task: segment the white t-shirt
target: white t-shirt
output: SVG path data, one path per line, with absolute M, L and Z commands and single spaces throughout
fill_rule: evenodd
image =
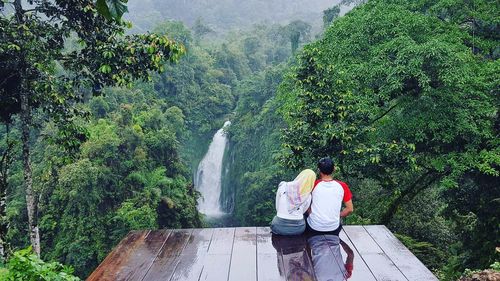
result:
M 326 232 L 336 230 L 340 224 L 340 213 L 342 205 L 342 202 L 348 202 L 352 197 L 349 187 L 344 182 L 333 180 L 329 181 L 317 180 L 314 188 L 312 192 L 312 197 L 311 212 L 307 220 L 308 223 L 311 228 L 317 231 Z
M 282 181 L 279 185 L 276 194 L 276 203 L 275 201 L 276 206 L 277 216 L 284 219 L 297 220 L 303 220 L 303 215 L 308 208 L 311 202 L 311 195 L 307 200 L 298 210 L 293 210 L 290 214 L 288 210 L 289 202 L 288 197 L 286 193 L 286 182 Z

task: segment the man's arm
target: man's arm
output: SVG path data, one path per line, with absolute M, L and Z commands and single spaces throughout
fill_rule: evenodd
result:
M 353 206 L 352 200 L 348 200 L 350 201 L 345 202 L 345 208 L 341 211 L 340 216 L 341 217 L 343 218 L 346 217 L 352 213 L 354 209 Z

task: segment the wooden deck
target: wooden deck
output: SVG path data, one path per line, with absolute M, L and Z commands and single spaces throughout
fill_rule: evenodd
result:
M 277 280 L 347 280 L 438 280 L 385 226 L 372 225 L 370 226 L 345 226 L 340 237 L 329 235 L 287 237 L 272 235 L 268 227 L 254 227 L 136 231 L 129 233 L 114 249 L 91 275 L 87 280 L 211 280 L 219 281 L 228 280 L 240 281 Z M 353 268 L 351 274 L 346 268 L 346 264 L 352 264 Z

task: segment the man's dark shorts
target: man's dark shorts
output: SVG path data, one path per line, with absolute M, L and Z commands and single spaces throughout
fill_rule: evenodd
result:
M 322 232 L 324 231 L 318 231 L 311 228 L 306 219 L 306 229 L 304 233 L 309 236 L 325 234 L 338 236 L 340 232 L 342 229 L 342 225 L 340 224 L 338 228 L 332 231 Z

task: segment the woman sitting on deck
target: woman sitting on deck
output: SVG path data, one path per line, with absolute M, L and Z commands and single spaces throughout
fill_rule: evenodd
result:
M 301 235 L 305 230 L 306 225 L 303 215 L 307 210 L 311 202 L 311 192 L 313 188 L 316 177 L 316 174 L 311 169 L 305 169 L 291 182 L 282 182 L 279 184 L 276 196 L 276 209 L 277 213 L 271 223 L 271 229 L 274 234 L 285 235 Z

